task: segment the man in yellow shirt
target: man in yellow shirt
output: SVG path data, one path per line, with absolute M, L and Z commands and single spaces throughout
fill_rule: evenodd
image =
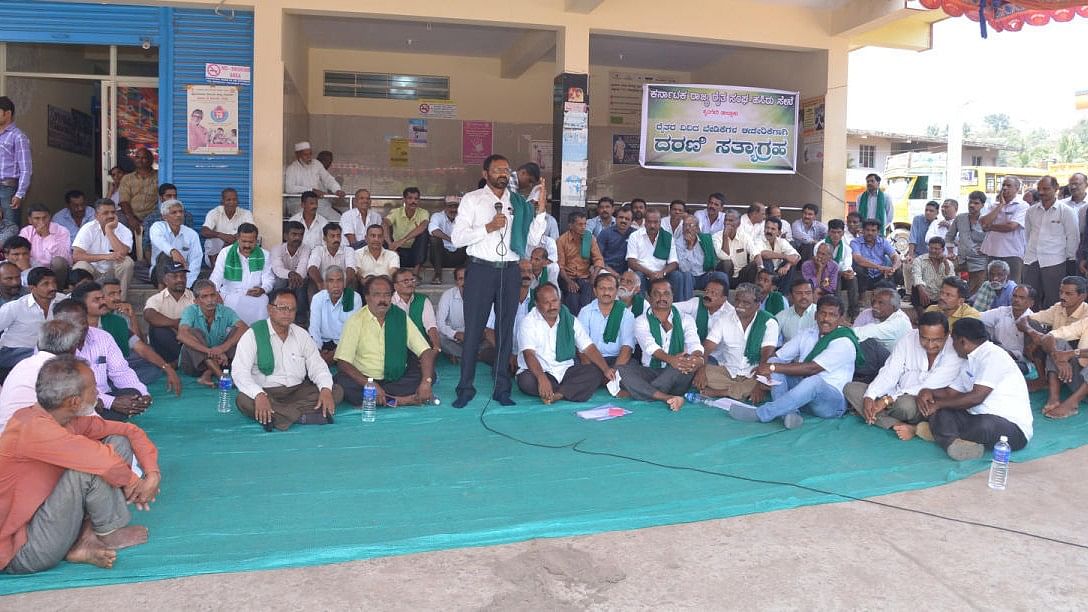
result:
M 389 249 L 396 252 L 400 258 L 401 266 L 414 269 L 414 274 L 419 278 L 426 256 L 429 236 L 426 230 L 430 220 L 428 213 L 419 207 L 420 191 L 417 187 L 408 187 L 402 192 L 403 206 L 392 211 L 384 220 L 385 239 Z
M 1048 309 L 1022 318 L 1016 324 L 1025 336 L 1025 356 L 1030 354 L 1040 373 L 1045 372 L 1048 399 L 1042 410 L 1045 417 L 1060 419 L 1075 416 L 1079 411 L 1079 403 L 1088 393 L 1084 377 L 1088 372 L 1088 334 L 1088 306 L 1084 303 L 1088 294 L 1088 280 L 1078 276 L 1068 276 L 1063 278 L 1059 287 L 1059 301 Z M 1063 384 L 1068 385 L 1072 393 L 1066 400 L 1061 400 L 1061 388 Z
M 933 312 L 938 311 L 944 313 L 948 319 L 950 329 L 954 326 L 955 322 L 963 318 L 970 318 L 981 319 L 981 314 L 975 309 L 966 303 L 969 292 L 969 288 L 966 282 L 955 276 L 948 276 L 943 280 L 936 304 L 930 305 L 924 312 Z
M 410 322 L 404 310 L 392 307 L 393 285 L 391 279 L 377 275 L 365 283 L 366 305 L 345 322 L 335 356 L 339 370 L 333 381 L 343 386 L 345 399 L 356 407 L 362 403 L 362 390 L 369 378 L 376 384 L 379 405 L 385 405 L 388 400 L 394 400 L 396 405 L 420 404 L 433 399 L 434 363 L 437 353 L 414 324 Z

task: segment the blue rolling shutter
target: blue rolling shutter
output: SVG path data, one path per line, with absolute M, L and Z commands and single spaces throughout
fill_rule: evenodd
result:
M 209 10 L 167 9 L 165 20 L 169 25 L 164 47 L 173 49 L 160 70 L 160 134 L 162 149 L 168 154 L 160 171 L 160 181 L 175 183 L 180 196 L 199 227 L 208 211 L 218 205 L 222 188 L 233 187 L 238 191 L 240 204 L 252 211 L 251 183 L 252 167 L 252 85 L 239 86 L 239 156 L 193 155 L 186 152 L 187 129 L 186 86 L 192 84 L 205 84 L 205 62 L 253 66 L 253 16 L 251 12 L 234 11 L 234 19 L 230 20 Z
M 118 45 L 138 46 L 147 40 L 153 45 L 160 45 L 160 9 L 152 6 L 112 5 L 48 2 L 28 0 L 0 0 L 0 42 L 19 42 Z

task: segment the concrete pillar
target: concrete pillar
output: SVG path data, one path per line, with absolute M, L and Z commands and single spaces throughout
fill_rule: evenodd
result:
M 255 3 L 254 9 L 253 126 L 252 178 L 253 212 L 254 219 L 259 228 L 263 246 L 269 250 L 282 241 L 282 228 L 283 210 L 282 199 L 283 177 L 284 65 L 282 57 L 283 23 L 283 11 L 281 7 Z
M 845 194 L 847 159 L 847 88 L 848 66 L 848 47 L 846 39 L 837 39 L 827 51 L 827 89 L 825 97 L 825 112 L 824 149 L 821 211 L 824 219 L 840 218 L 844 219 L 847 213 L 846 206 L 844 202 Z
M 589 98 L 588 82 L 589 62 L 589 27 L 577 24 L 565 27 L 557 37 L 557 73 L 553 85 L 553 170 L 551 199 L 559 201 L 552 206 L 552 213 L 563 226 L 561 207 L 583 207 L 588 183 L 588 120 Z

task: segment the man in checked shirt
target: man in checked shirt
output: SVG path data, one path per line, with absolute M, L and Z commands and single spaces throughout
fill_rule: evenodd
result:
M 5 96 L 0 96 L 0 206 L 3 212 L 3 218 L 11 224 L 20 225 L 20 207 L 31 182 L 32 168 L 30 142 L 27 136 L 14 124 L 15 106 L 12 100 Z

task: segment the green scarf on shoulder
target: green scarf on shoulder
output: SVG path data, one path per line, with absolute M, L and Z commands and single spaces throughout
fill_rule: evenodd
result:
M 226 255 L 223 274 L 225 280 L 240 282 L 244 275 L 237 241 L 228 250 Z M 255 246 L 248 258 L 248 267 L 250 272 L 254 272 L 263 270 L 265 263 L 263 251 L 260 247 Z
M 699 299 L 696 315 L 697 332 L 701 341 L 706 339 L 708 332 L 709 312 L 703 300 Z
M 844 240 L 840 240 L 838 245 L 835 249 L 833 256 L 834 261 L 842 267 L 846 262 L 843 261 L 844 249 Z M 825 238 L 823 242 L 829 245 L 834 246 L 829 238 Z
M 407 316 L 401 308 L 392 305 L 387 312 L 384 324 L 384 370 L 382 380 L 391 381 L 399 380 L 406 373 L 407 363 L 407 343 L 408 339 Z
M 417 293 L 414 294 L 408 310 L 408 315 L 410 319 L 425 338 L 427 337 L 427 331 L 423 322 L 423 311 L 426 300 L 424 295 Z
M 99 321 L 101 329 L 107 332 L 113 338 L 120 349 L 123 356 L 127 359 L 131 350 L 129 342 L 131 334 L 130 329 L 124 317 L 114 313 L 108 313 L 100 317 Z
M 703 253 L 703 268 L 704 272 L 709 272 L 715 269 L 717 261 L 716 251 L 713 244 L 713 240 L 711 234 L 700 233 L 698 236 L 698 241 Z
M 254 333 L 257 351 L 256 362 L 259 370 L 263 375 L 268 376 L 274 372 L 275 366 L 275 359 L 271 344 L 271 332 L 267 318 L 254 323 L 251 327 Z
M 345 288 L 341 298 L 341 304 L 344 312 L 347 313 L 351 312 L 354 308 L 354 298 L 355 294 L 353 290 L 349 288 Z
M 653 257 L 667 262 L 671 251 L 672 243 L 672 235 L 668 232 L 662 229 L 660 229 L 657 237 L 653 254 Z
M 524 259 L 530 255 L 526 251 L 529 229 L 535 214 L 533 207 L 526 198 L 512 189 L 508 190 L 513 211 L 513 218 L 510 223 L 510 248 Z
M 779 291 L 775 290 L 769 294 L 765 302 L 764 309 L 774 316 L 786 308 L 786 302 L 784 296 Z
M 863 222 L 870 218 L 876 219 L 880 225 L 880 234 L 883 235 L 884 229 L 889 221 L 886 217 L 886 208 L 887 196 L 882 190 L 878 190 L 876 198 L 876 208 L 875 215 L 869 211 L 871 198 L 868 191 L 863 192 L 859 198 L 858 203 L 858 212 Z
M 607 343 L 613 343 L 617 341 L 619 332 L 626 307 L 622 301 L 616 300 L 613 304 L 612 309 L 608 316 L 603 334 L 603 341 Z
M 582 233 L 580 252 L 580 256 L 587 261 L 591 259 L 592 246 L 593 236 L 591 231 L 587 230 Z
M 631 306 L 633 316 L 641 316 L 645 311 L 645 298 L 642 293 L 638 293 L 633 296 Z
M 680 314 L 674 305 L 672 308 L 671 320 L 672 324 L 672 333 L 669 346 L 666 351 L 670 356 L 684 353 L 685 344 L 684 331 Z M 655 315 L 651 312 L 647 312 L 646 316 L 650 331 L 656 343 L 660 346 L 662 342 L 662 325 Z M 665 367 L 665 363 L 656 358 L 651 358 L 650 367 L 654 369 L 661 369 Z
M 768 322 L 774 318 L 772 314 L 764 310 L 758 310 L 751 324 L 749 334 L 745 345 L 744 354 L 749 363 L 753 365 L 760 362 L 763 341 L 766 331 Z
M 574 359 L 576 350 L 574 328 L 574 317 L 566 306 L 561 306 L 560 313 L 557 325 L 556 354 L 556 361 L 559 362 L 569 361 Z
M 829 346 L 832 341 L 841 338 L 847 338 L 853 343 L 856 353 L 855 366 L 862 366 L 865 362 L 864 357 L 861 351 L 858 339 L 853 330 L 847 327 L 840 326 L 820 338 L 808 355 L 804 358 L 804 362 L 811 362 Z

